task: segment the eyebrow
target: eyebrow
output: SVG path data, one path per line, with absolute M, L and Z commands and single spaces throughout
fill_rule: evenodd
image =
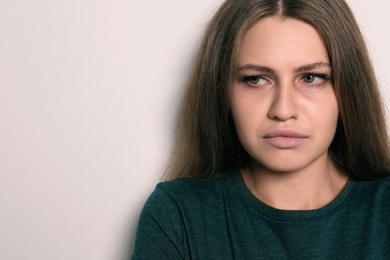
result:
M 241 71 L 243 71 L 250 70 L 264 73 L 268 73 L 275 74 L 275 70 L 272 69 L 266 66 L 257 65 L 251 64 L 247 64 L 243 66 L 241 66 L 236 70 Z M 330 64 L 331 63 L 321 62 L 314 62 L 316 63 L 307 64 L 294 69 L 294 73 L 298 73 L 305 72 L 324 67 L 331 67 Z
M 298 73 L 305 72 L 320 68 L 325 67 L 331 67 L 330 63 L 322 62 L 317 62 L 310 64 L 301 66 L 294 70 L 294 73 Z
M 237 69 L 238 71 L 242 71 L 251 70 L 259 72 L 275 74 L 275 71 L 272 69 L 266 66 L 257 65 L 251 64 L 247 64 L 243 66 L 242 66 Z

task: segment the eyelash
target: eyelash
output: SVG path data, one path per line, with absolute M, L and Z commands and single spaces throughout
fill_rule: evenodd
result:
M 330 76 L 326 74 L 319 73 L 315 73 L 309 72 L 311 73 L 306 73 L 300 76 L 300 80 L 303 80 L 304 82 L 304 78 L 309 76 L 310 77 L 320 78 L 322 80 L 320 83 L 316 84 L 305 82 L 303 83 L 308 84 L 314 86 L 318 86 L 329 80 L 331 80 L 331 76 Z M 257 80 L 267 80 L 264 76 L 258 75 L 246 75 L 248 76 L 243 76 L 240 78 L 242 82 L 243 82 L 255 87 L 260 85 L 262 84 L 254 84 L 249 82 L 254 79 Z
M 318 86 L 327 81 L 331 79 L 331 77 L 329 75 L 320 73 L 307 73 L 303 75 L 299 78 L 304 79 L 306 77 L 313 77 L 320 78 L 322 81 L 318 84 L 309 83 L 305 82 L 307 84 L 314 86 Z
M 248 84 L 252 86 L 257 86 L 257 84 L 250 83 L 251 80 L 266 80 L 263 76 L 257 75 L 250 75 L 248 76 L 243 76 L 241 77 L 241 81 Z

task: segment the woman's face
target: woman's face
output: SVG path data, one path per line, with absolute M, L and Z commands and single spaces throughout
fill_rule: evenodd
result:
M 231 112 L 239 140 L 251 158 L 250 162 L 261 170 L 277 172 L 294 172 L 306 169 L 314 170 L 318 167 L 322 167 L 329 163 L 328 150 L 335 133 L 339 112 L 336 98 L 331 78 L 332 72 L 327 51 L 321 38 L 316 30 L 308 24 L 294 19 L 283 19 L 276 17 L 270 17 L 256 23 L 244 36 L 239 49 L 236 76 L 232 87 L 231 106 Z

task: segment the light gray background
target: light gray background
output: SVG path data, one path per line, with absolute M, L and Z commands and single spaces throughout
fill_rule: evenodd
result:
M 177 109 L 185 82 L 203 27 L 222 0 L 152 0 L 148 1 L 118 0 L 0 0 L 0 259 L 95 259 L 128 259 L 133 247 L 135 230 L 141 207 L 157 182 L 173 144 Z M 390 0 L 349 0 L 366 36 L 386 100 L 390 100 L 390 36 Z

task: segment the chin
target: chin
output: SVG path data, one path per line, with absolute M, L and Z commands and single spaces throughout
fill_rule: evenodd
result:
M 268 160 L 265 162 L 260 162 L 250 163 L 250 167 L 259 169 L 261 171 L 277 172 L 284 173 L 288 173 L 297 172 L 305 168 L 310 165 L 310 162 L 304 162 L 300 161 L 295 158 L 292 158 L 288 160 L 282 159 L 284 160 Z

